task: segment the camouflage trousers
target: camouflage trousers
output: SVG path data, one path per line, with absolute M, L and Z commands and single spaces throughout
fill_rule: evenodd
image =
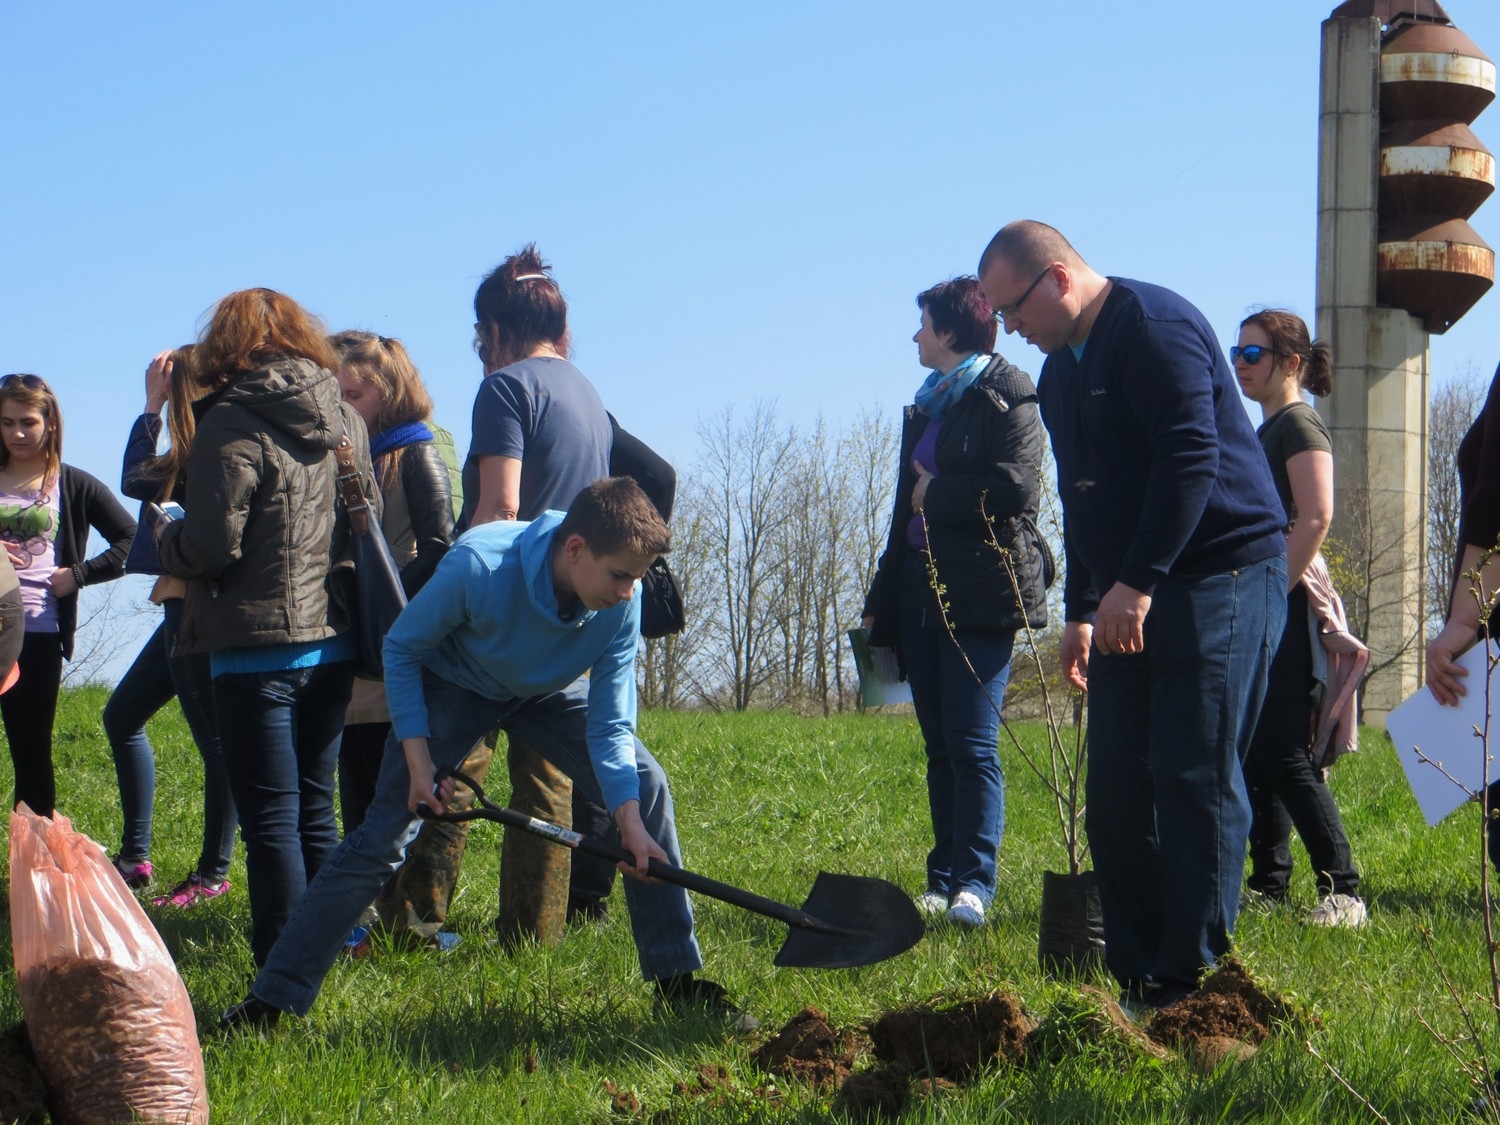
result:
M 465 850 L 470 823 L 431 821 L 424 823 L 398 872 L 385 884 L 374 905 L 380 926 L 394 937 L 429 942 L 446 921 Z M 505 829 L 502 853 L 499 913 L 494 926 L 505 944 L 527 939 L 554 946 L 565 932 L 571 851 L 520 830 Z M 573 786 L 567 776 L 543 758 L 523 746 L 509 744 L 506 757 L 512 786 L 508 806 L 526 815 L 571 828 Z M 497 730 L 475 745 L 460 769 L 483 786 L 500 738 Z M 473 806 L 473 794 L 460 785 L 446 810 L 463 811 Z

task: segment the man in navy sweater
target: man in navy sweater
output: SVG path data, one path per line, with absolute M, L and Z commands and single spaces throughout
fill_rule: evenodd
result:
M 1090 725 L 1086 827 L 1100 887 L 1108 965 L 1132 1005 L 1167 1006 L 1193 990 L 1201 973 L 1227 951 L 1238 907 L 1250 814 L 1241 768 L 1286 616 L 1285 517 L 1231 371 L 1204 316 L 1183 298 L 1161 287 L 1095 273 L 1056 229 L 1034 221 L 1017 221 L 998 231 L 980 261 L 981 286 L 1004 326 L 1048 354 L 1038 385 L 1041 411 L 1052 442 L 1063 509 L 1066 557 L 1065 628 L 1060 657 L 1067 680 L 1089 694 Z

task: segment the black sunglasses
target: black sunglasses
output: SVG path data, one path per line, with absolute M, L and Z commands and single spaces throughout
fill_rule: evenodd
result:
M 993 308 L 996 319 L 1007 320 L 1015 316 L 1032 293 L 1041 282 L 1050 272 L 1053 263 L 1049 263 L 1014 303 L 1009 306 Z
M 1228 350 L 1231 364 L 1242 357 L 1247 366 L 1257 366 L 1265 355 L 1280 355 L 1269 347 L 1257 345 L 1244 346 L 1246 347 L 1233 346 Z
M 46 381 L 39 375 L 7 375 L 0 382 L 0 390 L 6 390 L 12 387 L 24 387 L 28 390 L 43 390 L 47 393 L 51 393 L 51 387 L 46 386 Z

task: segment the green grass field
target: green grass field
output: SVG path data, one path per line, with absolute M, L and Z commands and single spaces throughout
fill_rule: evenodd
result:
M 658 1019 L 639 979 L 620 892 L 605 923 L 573 931 L 559 950 L 505 954 L 490 943 L 501 830 L 476 824 L 451 924 L 465 939 L 452 955 L 391 952 L 338 964 L 310 1017 L 286 1020 L 270 1039 L 221 1037 L 217 1012 L 242 997 L 250 975 L 243 865 L 237 852 L 232 895 L 156 919 L 197 1007 L 214 1118 L 221 1122 L 620 1121 L 604 1083 L 636 1094 L 642 1121 L 844 1121 L 828 1095 L 782 1082 L 771 1100 L 754 1092 L 768 1081 L 749 1061 L 757 1040 L 736 1038 L 708 1019 Z M 1426 829 L 1384 736 L 1366 732 L 1364 752 L 1338 765 L 1334 778 L 1372 914 L 1363 931 L 1320 931 L 1301 924 L 1314 890 L 1299 846 L 1298 909 L 1245 917 L 1240 926 L 1241 957 L 1261 980 L 1317 1011 L 1324 1023 L 1312 1043 L 1387 1119 L 1423 1122 L 1453 1120 L 1473 1095 L 1456 1062 L 1421 1021 L 1452 1037 L 1463 1027 L 1419 935 L 1430 927 L 1442 965 L 1479 1008 L 1486 981 L 1479 893 L 1478 812 L 1468 807 L 1435 830 Z M 919 892 L 928 838 L 920 750 L 912 719 L 890 715 L 808 719 L 779 715 L 652 714 L 642 716 L 642 734 L 672 776 L 684 853 L 693 870 L 799 905 L 820 870 L 880 876 Z M 808 1003 L 823 1008 L 837 1026 L 857 1025 L 887 1008 L 1008 988 L 1043 1016 L 1063 991 L 1037 971 L 1035 938 L 1042 870 L 1063 863 L 1040 787 L 1007 757 L 1007 823 L 999 893 L 987 929 L 972 934 L 935 930 L 914 950 L 884 964 L 848 971 L 777 970 L 771 963 L 785 928 L 713 900 L 695 901 L 707 969 L 773 1032 Z M 1175 1062 L 1122 1065 L 1088 1053 L 1060 1063 L 994 1071 L 973 1085 L 911 1106 L 903 1121 L 1202 1122 L 1375 1120 L 1294 1035 L 1283 1035 L 1251 1060 L 1202 1076 Z M 98 719 L 106 693 L 90 687 L 66 694 L 57 737 L 60 810 L 112 852 L 120 831 L 116 783 Z M 174 707 L 150 728 L 159 753 L 154 861 L 161 887 L 181 878 L 196 857 L 201 820 L 201 767 Z M 711 1101 L 673 1092 L 704 1064 L 726 1067 L 734 1090 Z M 0 992 L 4 1023 L 22 1018 L 12 979 Z

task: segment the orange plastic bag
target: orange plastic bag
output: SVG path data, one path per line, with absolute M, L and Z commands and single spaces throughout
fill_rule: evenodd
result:
M 10 819 L 10 915 L 19 994 L 38 1065 L 51 1095 L 54 1121 L 61 1123 L 167 1122 L 201 1125 L 210 1117 L 202 1059 L 191 1002 L 165 945 L 99 844 L 73 829 L 67 817 L 40 818 L 22 804 Z

